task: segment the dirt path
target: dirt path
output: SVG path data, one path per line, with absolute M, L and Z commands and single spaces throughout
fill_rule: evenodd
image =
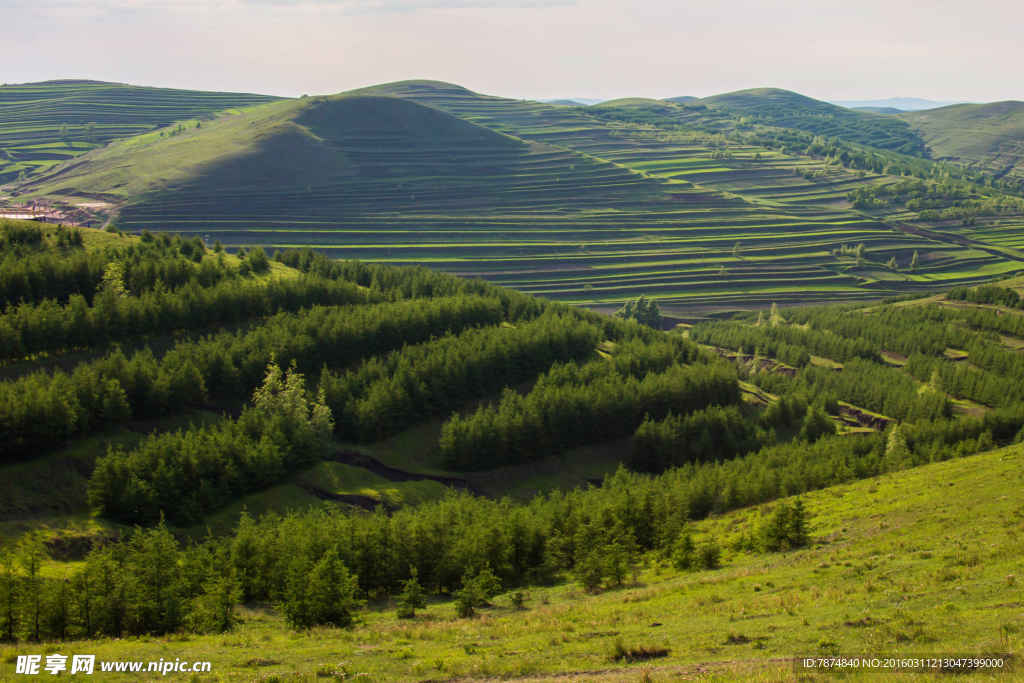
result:
M 390 467 L 370 456 L 356 451 L 345 449 L 339 449 L 325 456 L 323 460 L 359 467 L 367 470 L 392 482 L 423 481 L 434 481 L 447 486 L 464 489 L 478 496 L 488 497 L 486 493 L 476 485 L 463 478 L 412 473 L 407 472 Z
M 629 667 L 587 671 L 562 672 L 514 677 L 501 677 L 500 680 L 518 683 L 548 683 L 561 681 L 603 683 L 633 683 L 644 680 L 641 672 L 646 669 L 649 673 L 649 680 L 655 681 L 700 680 L 714 680 L 723 675 L 727 676 L 726 680 L 793 681 L 802 679 L 793 672 L 792 658 L 777 657 L 773 658 L 715 661 L 673 666 L 658 666 L 654 663 L 633 665 Z M 428 679 L 422 683 L 492 683 L 498 679 L 491 677 L 470 677 Z
M 396 510 L 397 508 L 384 501 L 379 501 L 370 497 L 352 494 L 334 494 L 312 484 L 301 484 L 298 486 L 320 500 L 324 500 L 344 503 L 371 512 L 375 511 L 378 506 L 381 506 L 389 512 Z

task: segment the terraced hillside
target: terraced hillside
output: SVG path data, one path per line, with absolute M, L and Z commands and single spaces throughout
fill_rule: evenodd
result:
M 631 272 L 636 276 L 629 284 L 680 311 L 758 301 L 834 301 L 878 296 L 892 288 L 905 292 L 946 282 L 970 282 L 1021 269 L 1020 255 L 986 251 L 957 231 L 900 229 L 918 216 L 906 211 L 853 212 L 846 196 L 852 189 L 896 181 L 885 174 L 864 175 L 817 157 L 737 143 L 733 134 L 745 128 L 732 114 L 636 98 L 589 107 L 584 111 L 559 110 L 536 103 L 482 96 L 454 85 L 425 82 L 406 82 L 381 86 L 371 90 L 411 98 L 525 139 L 547 142 L 611 161 L 671 184 L 672 190 L 690 182 L 689 199 L 695 200 L 701 193 L 708 204 L 701 210 L 692 204 L 674 218 L 688 224 L 657 225 L 647 232 L 651 245 L 672 256 L 638 268 L 631 262 L 596 268 L 602 276 Z M 831 252 L 842 243 L 854 244 L 864 242 L 871 255 L 860 269 L 851 258 L 834 258 Z M 736 201 L 761 222 L 745 225 L 736 214 L 713 202 Z M 912 273 L 906 270 L 916 250 L 926 267 Z M 567 286 L 533 290 L 564 297 Z M 573 299 L 601 306 L 602 296 L 587 297 L 585 289 L 582 297 Z M 895 257 L 904 270 L 897 275 L 884 264 Z M 655 284 L 658 279 L 682 284 L 676 291 Z M 608 280 L 601 278 L 589 281 L 597 295 Z M 502 281 L 518 288 L 532 285 L 522 278 Z M 663 125 L 667 115 L 683 124 L 677 130 Z M 608 122 L 590 115 L 619 110 Z M 741 259 L 731 257 L 736 241 L 741 242 Z M 1018 218 L 1003 218 L 1003 224 L 1016 225 Z M 647 116 L 659 124 L 638 125 Z M 588 256 L 580 253 L 575 259 L 582 264 Z
M 76 192 L 113 199 L 120 207 L 119 226 L 209 235 L 230 247 L 258 244 L 270 249 L 310 245 L 337 257 L 396 263 L 424 263 L 459 274 L 477 276 L 527 292 L 610 310 L 641 294 L 657 297 L 666 312 L 705 312 L 777 301 L 782 304 L 872 299 L 947 283 L 973 283 L 1022 268 L 1013 253 L 980 247 L 959 235 L 899 227 L 895 220 L 918 220 L 908 213 L 854 211 L 846 198 L 850 191 L 896 180 L 882 173 L 864 174 L 802 150 L 744 142 L 755 131 L 782 131 L 721 105 L 629 99 L 581 109 L 481 95 L 455 85 L 414 80 L 374 87 L 341 96 L 278 103 L 169 137 L 156 131 L 94 151 L 77 164 L 25 185 L 31 197 L 65 197 Z M 832 254 L 844 244 L 866 247 L 866 260 Z M 767 101 L 808 100 L 784 91 L 768 91 Z M 917 251 L 920 269 L 906 270 Z M 903 269 L 897 272 L 886 265 L 893 258 Z
M 40 173 L 116 138 L 125 138 L 178 121 L 209 117 L 217 113 L 270 102 L 280 98 L 261 95 L 194 91 L 144 87 L 85 80 L 66 80 L 0 86 L 0 183 L 15 179 L 23 172 L 28 176 Z M 62 126 L 67 126 L 67 135 L 62 135 Z

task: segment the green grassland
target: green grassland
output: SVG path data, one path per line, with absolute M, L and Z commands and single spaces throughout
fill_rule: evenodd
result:
M 66 80 L 0 86 L 0 183 L 13 180 L 23 172 L 30 176 L 46 171 L 114 139 L 131 137 L 157 127 L 196 117 L 207 120 L 219 114 L 280 99 L 262 95 L 207 92 L 144 87 L 84 80 Z M 96 123 L 94 139 L 88 139 L 84 130 L 86 123 Z M 68 137 L 63 139 L 59 133 L 62 125 L 68 125 Z
M 557 674 L 581 681 L 761 680 L 765 681 L 828 680 L 832 677 L 795 675 L 789 657 L 835 650 L 847 654 L 903 655 L 1020 653 L 1024 624 L 1020 611 L 1024 516 L 1018 495 L 1024 484 L 1024 448 L 1016 446 L 962 459 L 939 463 L 808 494 L 802 498 L 811 516 L 812 546 L 795 552 L 760 554 L 732 549 L 736 540 L 750 533 L 773 508 L 772 504 L 722 515 L 693 525 L 694 538 L 717 537 L 725 548 L 722 569 L 694 573 L 677 571 L 661 557 L 648 556 L 624 585 L 590 595 L 567 583 L 530 589 L 525 609 L 514 609 L 507 596 L 498 596 L 473 619 L 457 619 L 450 601 L 438 597 L 414 620 L 396 620 L 393 605 L 379 601 L 366 605 L 352 630 L 321 628 L 296 633 L 271 608 L 243 608 L 243 623 L 232 634 L 211 636 L 181 635 L 0 648 L 5 676 L 19 653 L 95 653 L 99 659 L 212 661 L 212 672 L 193 681 L 261 680 L 316 681 L 318 670 L 364 674 L 368 681 L 495 680 L 541 681 Z M 640 645 L 668 649 L 668 656 L 633 663 L 611 661 L 616 642 L 629 649 Z M 96 674 L 87 680 L 160 680 L 159 674 Z M 915 676 L 886 674 L 863 679 L 918 680 Z
M 1024 103 L 1013 101 L 985 104 L 964 104 L 917 112 L 901 113 L 899 118 L 907 122 L 928 146 L 933 158 L 947 158 L 964 163 L 977 164 L 992 170 L 995 174 L 1021 177 L 1024 171 Z
M 767 125 L 801 130 L 825 137 L 837 137 L 847 141 L 910 154 L 924 150 L 923 141 L 910 126 L 900 120 L 848 109 L 816 100 L 790 91 L 770 88 L 758 88 L 709 97 L 690 103 L 716 109 L 724 109 L 732 113 L 766 120 Z

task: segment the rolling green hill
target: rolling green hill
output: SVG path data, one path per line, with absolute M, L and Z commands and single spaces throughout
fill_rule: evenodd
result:
M 901 113 L 900 118 L 908 123 L 928 146 L 932 157 L 949 159 L 963 163 L 978 164 L 1000 177 L 1006 175 L 1024 177 L 1024 102 L 1006 101 L 986 104 L 964 104 L 923 111 Z
M 165 89 L 83 80 L 65 80 L 0 86 L 0 183 L 15 179 L 23 172 L 30 177 L 116 138 L 125 138 L 178 121 L 198 118 L 208 119 L 218 113 L 274 101 L 281 98 L 260 95 Z M 67 125 L 68 137 L 62 137 L 60 128 Z M 91 133 L 85 129 L 90 122 L 96 125 Z
M 768 125 L 801 130 L 826 137 L 837 137 L 846 141 L 909 154 L 921 154 L 924 150 L 924 143 L 909 126 L 900 120 L 848 109 L 817 100 L 789 91 L 771 88 L 758 88 L 704 98 L 695 102 L 716 109 L 722 109 L 735 115 L 756 117 Z
M 852 107 L 851 110 L 870 113 L 881 114 L 899 114 L 903 113 L 903 110 L 890 107 Z
M 171 127 L 120 140 L 18 187 L 18 196 L 60 203 L 107 200 L 120 227 L 209 235 L 230 247 L 258 244 L 270 249 L 310 245 L 338 257 L 397 263 L 424 263 L 541 295 L 609 310 L 640 294 L 657 297 L 667 312 L 706 312 L 767 302 L 796 303 L 869 299 L 941 285 L 978 282 L 1021 267 L 1004 250 L 1015 247 L 1013 221 L 1001 229 L 998 248 L 987 249 L 977 238 L 900 227 L 917 221 L 917 215 L 894 205 L 866 212 L 852 210 L 847 194 L 896 180 L 880 171 L 864 176 L 823 145 L 807 152 L 816 137 L 803 129 L 840 122 L 870 139 L 874 125 L 908 128 L 899 118 L 856 113 L 780 90 L 749 91 L 685 104 L 634 97 L 584 108 L 486 96 L 455 85 L 431 81 L 406 81 L 367 88 L 343 95 L 280 102 L 195 125 Z M 864 243 L 872 256 L 859 266 L 832 256 L 843 243 Z M 916 250 L 924 267 L 912 273 L 905 270 Z M 894 258 L 904 270 L 897 274 L 884 264 Z

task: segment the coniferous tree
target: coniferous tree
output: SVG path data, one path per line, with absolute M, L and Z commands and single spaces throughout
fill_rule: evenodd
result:
M 604 547 L 604 576 L 616 585 L 621 585 L 629 570 L 627 554 L 619 543 L 612 543 Z
M 220 571 L 216 571 L 204 582 L 201 593 L 192 602 L 192 625 L 197 631 L 220 633 L 229 631 L 237 624 L 236 606 L 241 600 L 242 592 L 230 565 L 224 562 Z
M 797 498 L 793 504 L 790 516 L 789 533 L 789 538 L 792 545 L 796 547 L 801 547 L 807 544 L 809 540 L 807 514 L 803 503 L 801 499 Z
M 314 622 L 313 608 L 309 591 L 310 574 L 311 567 L 310 558 L 303 553 L 292 556 L 287 572 L 286 587 L 282 608 L 286 620 L 293 628 L 300 629 L 310 627 Z
M 29 536 L 20 543 L 18 557 L 23 576 L 23 615 L 20 620 L 25 638 L 37 642 L 42 641 L 44 613 L 46 599 L 45 592 L 46 587 L 45 581 L 41 575 L 42 568 L 47 558 L 41 541 L 34 536 Z
M 0 553 L 0 641 L 7 642 L 13 642 L 19 632 L 19 622 L 21 598 L 21 581 L 15 556 L 3 549 Z
M 427 605 L 426 595 L 421 586 L 418 580 L 418 571 L 414 566 L 410 571 L 410 578 L 403 582 L 403 588 L 397 602 L 398 607 L 397 612 L 398 618 L 413 618 L 417 609 L 425 609 Z
M 684 570 L 689 569 L 694 566 L 696 554 L 696 548 L 689 529 L 686 529 L 679 538 L 675 545 L 671 558 L 674 565 L 677 569 Z
M 655 300 L 648 301 L 645 296 L 641 296 L 638 300 L 630 300 L 618 311 L 614 315 L 619 318 L 627 320 L 634 320 L 642 324 L 655 329 L 661 329 L 661 321 L 660 308 Z
M 591 551 L 578 560 L 573 568 L 573 574 L 578 582 L 582 585 L 585 590 L 589 592 L 595 592 L 599 590 L 605 578 L 605 563 L 599 551 Z
M 719 567 L 721 560 L 721 550 L 716 538 L 712 536 L 702 543 L 699 548 L 697 554 L 697 562 L 701 568 L 711 570 Z
M 485 564 L 483 568 L 476 572 L 469 570 L 463 575 L 462 588 L 455 592 L 456 602 L 456 611 L 459 616 L 464 618 L 474 616 L 476 606 L 487 605 L 490 598 L 501 590 L 501 582 L 494 574 L 489 565 Z
M 352 624 L 353 612 L 361 603 L 355 597 L 358 584 L 357 577 L 350 574 L 347 568 L 339 559 L 337 547 L 332 547 L 312 568 L 309 574 L 306 595 L 308 609 L 307 626 L 331 624 L 337 627 L 346 627 Z
M 257 246 L 252 248 L 248 255 L 248 262 L 253 272 L 262 273 L 270 269 L 270 262 L 265 252 L 262 248 Z
M 892 471 L 902 469 L 907 465 L 911 455 L 907 443 L 906 438 L 899 424 L 894 424 L 890 429 L 886 439 L 885 454 L 886 469 Z

